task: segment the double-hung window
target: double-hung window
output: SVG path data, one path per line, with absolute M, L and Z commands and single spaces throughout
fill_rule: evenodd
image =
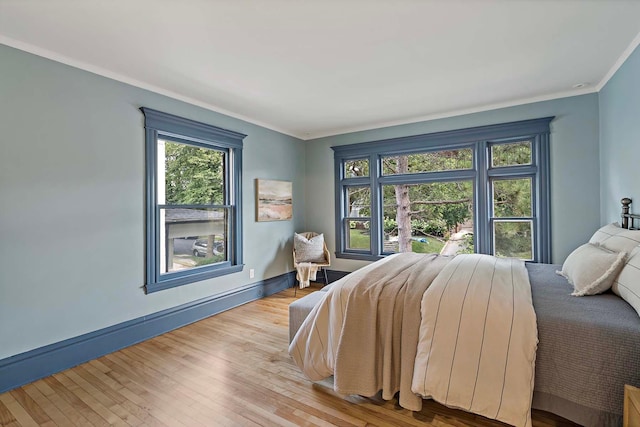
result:
M 146 293 L 153 292 L 242 270 L 242 248 L 241 171 L 243 139 L 245 135 L 146 108 L 141 108 L 145 116 L 146 148 Z
M 336 183 L 336 215 L 337 257 L 372 260 L 397 252 L 436 252 L 450 255 L 467 252 L 476 252 L 540 262 L 550 262 L 549 166 L 549 127 L 551 117 L 540 119 L 334 147 Z

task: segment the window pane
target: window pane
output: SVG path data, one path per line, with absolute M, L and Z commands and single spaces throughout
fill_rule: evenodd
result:
M 494 221 L 494 255 L 504 257 L 513 257 L 526 260 L 533 260 L 533 244 L 532 240 L 533 232 L 533 222 L 530 220 L 520 221 Z
M 371 194 L 370 187 L 347 187 L 347 199 L 349 202 L 347 216 L 350 217 L 371 217 L 371 212 L 370 206 L 371 204 Z
M 348 221 L 348 227 L 346 247 L 347 249 L 364 250 L 370 251 L 370 221 Z
M 523 178 L 521 179 L 507 179 L 495 180 L 492 182 L 493 186 L 493 201 L 494 217 L 532 217 L 532 185 L 531 178 Z
M 524 141 L 520 142 L 503 144 L 495 144 L 491 148 L 492 167 L 500 167 L 518 165 L 527 165 L 532 163 L 532 154 L 531 141 Z
M 224 175 L 225 155 L 223 151 L 198 147 L 166 140 L 158 140 L 158 186 L 164 182 L 164 195 L 159 187 L 158 202 L 158 203 L 171 205 L 192 204 L 224 204 Z
M 383 175 L 389 175 L 413 173 L 447 171 L 472 169 L 473 154 L 471 148 L 465 149 L 429 152 L 399 156 L 383 157 Z
M 411 185 L 383 185 L 383 242 L 385 252 L 408 252 L 453 254 L 473 252 L 473 186 L 471 181 L 458 181 L 454 182 L 441 182 Z
M 361 177 L 369 177 L 369 164 L 368 159 L 358 159 L 356 160 L 351 160 L 345 161 L 344 166 L 344 175 L 346 178 Z
M 160 209 L 160 222 L 161 226 L 160 239 L 160 274 L 194 268 L 228 260 L 228 256 L 226 236 L 228 235 L 228 210 L 223 208 L 213 209 L 194 209 L 172 208 L 170 209 Z

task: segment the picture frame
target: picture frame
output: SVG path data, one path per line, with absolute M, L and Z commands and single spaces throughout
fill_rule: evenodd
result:
M 292 194 L 292 181 L 261 179 L 256 179 L 256 221 L 258 222 L 291 220 L 293 215 Z

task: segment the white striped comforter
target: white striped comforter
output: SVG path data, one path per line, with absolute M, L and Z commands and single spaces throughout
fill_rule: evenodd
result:
M 411 391 L 425 397 L 429 397 L 445 405 L 458 408 L 518 426 L 531 426 L 531 409 L 537 344 L 537 328 L 527 271 L 522 261 L 476 254 L 459 255 L 446 265 L 424 294 L 421 307 L 422 320 Z
M 419 396 L 430 397 L 446 405 L 459 408 L 518 426 L 531 426 L 530 412 L 537 342 L 537 329 L 527 272 L 522 261 L 475 254 L 457 256 L 450 261 L 444 257 L 421 254 L 397 254 L 372 264 L 336 282 L 309 315 L 292 341 L 288 352 L 308 378 L 316 381 L 334 375 L 334 386 L 339 393 L 370 396 L 380 389 L 384 399 L 391 399 L 399 390 L 399 404 L 407 409 L 418 411 L 421 407 Z

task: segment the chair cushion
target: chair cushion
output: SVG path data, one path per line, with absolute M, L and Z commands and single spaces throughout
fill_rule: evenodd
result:
M 324 246 L 324 237 L 322 233 L 309 239 L 300 234 L 296 233 L 294 235 L 294 248 L 296 256 L 296 261 L 298 262 L 325 263 Z

